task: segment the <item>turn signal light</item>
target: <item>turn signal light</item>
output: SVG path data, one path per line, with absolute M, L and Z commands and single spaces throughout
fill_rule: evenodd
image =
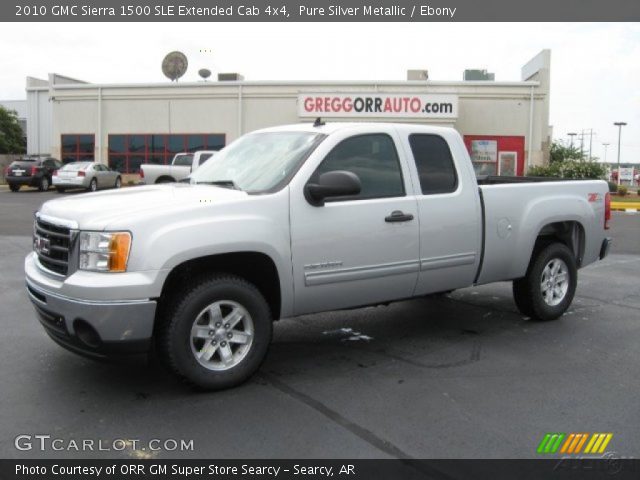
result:
M 126 271 L 127 262 L 131 243 L 131 235 L 128 233 L 116 233 L 111 236 L 109 244 L 110 257 L 109 258 L 109 272 L 122 272 Z

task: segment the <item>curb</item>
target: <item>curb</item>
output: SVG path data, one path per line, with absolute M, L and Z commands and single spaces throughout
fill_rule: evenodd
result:
M 640 211 L 640 202 L 611 202 L 611 210 L 620 211 L 630 212 L 632 213 Z

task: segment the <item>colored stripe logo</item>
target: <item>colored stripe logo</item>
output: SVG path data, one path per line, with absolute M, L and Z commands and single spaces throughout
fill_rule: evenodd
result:
M 537 449 L 537 454 L 554 454 L 558 453 L 563 454 L 601 454 L 605 452 L 606 448 L 613 437 L 613 433 L 568 433 L 546 433 L 539 445 Z

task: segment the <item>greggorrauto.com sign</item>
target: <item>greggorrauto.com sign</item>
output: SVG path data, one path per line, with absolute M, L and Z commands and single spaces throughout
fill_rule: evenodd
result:
M 430 118 L 453 119 L 458 117 L 458 99 L 456 95 L 433 94 L 384 94 L 362 93 L 336 94 L 330 93 L 307 93 L 298 95 L 298 117 L 332 117 L 355 118 L 373 117 L 380 118 L 388 117 L 403 118 Z

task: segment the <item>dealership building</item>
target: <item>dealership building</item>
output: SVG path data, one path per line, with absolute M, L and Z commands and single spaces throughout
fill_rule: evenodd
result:
M 481 174 L 524 175 L 529 166 L 547 163 L 550 142 L 549 109 L 550 51 L 545 49 L 522 67 L 520 81 L 469 80 L 453 81 L 429 81 L 427 71 L 410 70 L 406 81 L 245 81 L 238 75 L 220 75 L 218 81 L 147 83 L 143 84 L 93 84 L 51 73 L 47 80 L 27 78 L 27 132 L 28 154 L 47 153 L 64 161 L 95 160 L 127 174 L 137 174 L 141 163 L 168 163 L 176 152 L 221 148 L 244 133 L 269 126 L 312 121 L 319 116 L 326 121 L 358 121 L 418 123 L 453 127 L 462 134 L 477 172 Z

